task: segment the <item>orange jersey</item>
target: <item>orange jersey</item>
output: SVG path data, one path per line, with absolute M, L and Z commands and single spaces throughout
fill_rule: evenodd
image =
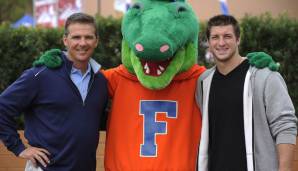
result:
M 199 76 L 206 69 L 197 65 L 193 66 L 189 71 L 177 75 L 167 87 L 161 90 L 150 90 L 142 86 L 135 75 L 130 74 L 122 64 L 118 67 L 104 72 L 109 82 L 109 89 L 112 100 L 111 110 L 108 117 L 105 156 L 105 169 L 114 171 L 153 170 L 178 170 L 191 171 L 196 169 L 196 162 L 201 129 L 201 115 L 195 99 L 196 82 Z

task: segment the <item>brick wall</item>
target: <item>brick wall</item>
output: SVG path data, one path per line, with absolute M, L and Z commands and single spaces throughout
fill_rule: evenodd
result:
M 12 153 L 8 151 L 4 145 L 0 142 L 0 171 L 24 171 L 24 167 L 26 162 L 26 160 L 18 158 Z M 105 132 L 100 132 L 100 136 L 99 145 L 97 151 L 97 171 L 104 171 L 103 166 L 103 160 L 104 148 L 105 136 Z M 24 137 L 23 135 L 23 131 L 20 131 L 21 138 L 26 142 Z
M 22 159 L 15 157 L 11 152 L 7 151 L 5 147 L 0 142 L 0 171 L 24 171 L 24 166 L 26 161 Z M 105 132 L 101 132 L 98 150 L 97 151 L 97 171 L 103 171 L 103 158 L 104 148 L 105 136 Z M 295 160 L 293 164 L 294 168 L 293 171 L 298 171 L 298 144 L 296 147 Z M 23 134 L 23 132 L 19 132 L 23 140 L 24 139 Z M 298 139 L 297 137 L 297 141 L 298 143 Z

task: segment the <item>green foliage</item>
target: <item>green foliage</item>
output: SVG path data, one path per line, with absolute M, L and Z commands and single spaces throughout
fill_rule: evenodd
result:
M 63 34 L 63 30 L 59 29 L 55 29 L 27 28 L 22 27 L 17 29 L 11 29 L 8 24 L 2 24 L 0 27 L 0 45 L 0 61 L 1 59 L 0 67 L 0 93 L 10 84 L 19 77 L 23 70 L 32 66 L 33 61 L 37 58 L 44 52 L 49 49 L 55 48 L 64 49 L 64 46 L 62 40 Z M 97 21 L 99 37 L 99 46 L 95 50 L 94 58 L 103 65 L 103 68 L 110 68 L 118 65 L 121 63 L 120 56 L 121 46 L 120 48 L 121 40 L 121 34 L 120 30 L 121 20 L 119 19 L 97 17 Z
M 121 31 L 120 26 L 121 28 L 121 19 L 116 19 L 111 17 L 107 18 L 102 18 L 104 17 L 97 16 L 97 22 L 99 38 L 99 45 L 95 50 L 94 57 L 103 67 L 105 69 L 117 66 L 121 63 L 121 44 L 122 38 Z
M 286 81 L 291 96 L 295 106 L 298 106 L 298 75 L 296 75 L 298 72 L 298 20 L 291 19 L 284 15 L 274 19 L 270 15 L 266 14 L 258 17 L 245 16 L 241 21 L 242 35 L 240 51 L 243 56 L 249 52 L 263 51 L 273 56 L 275 60 L 281 64 L 280 71 Z M 33 61 L 48 49 L 57 48 L 63 49 L 62 37 L 64 33 L 59 29 L 31 29 L 25 28 L 11 29 L 7 23 L 0 25 L 0 76 L 0 93 L 10 84 L 17 79 L 24 69 L 31 67 Z M 121 19 L 107 18 L 97 17 L 98 30 L 100 42 L 98 47 L 95 50 L 94 58 L 106 69 L 119 65 L 121 62 L 121 30 L 120 32 Z M 205 61 L 205 48 L 202 43 L 199 43 L 198 53 L 199 55 L 199 63 L 207 66 L 211 66 Z M 199 42 L 205 41 L 205 33 L 206 23 L 201 23 L 200 28 Z
M 0 61 L 1 59 L 0 68 L 0 92 L 5 88 L 17 78 L 25 68 L 29 68 L 31 65 L 34 59 L 38 57 L 44 51 L 50 48 L 62 48 L 61 41 L 61 31 L 54 29 L 30 29 L 22 27 L 18 29 L 12 29 L 6 25 L 2 25 L 0 28 L 1 45 L 0 50 Z
M 198 63 L 201 65 L 203 65 L 207 67 L 208 68 L 212 66 L 214 64 L 209 63 L 205 58 L 205 54 L 207 46 L 207 42 L 206 33 L 205 31 L 207 26 L 207 24 L 202 22 L 200 24 L 200 30 L 198 40 L 199 44 L 198 49 Z
M 298 61 L 298 21 L 295 19 L 290 19 L 287 15 L 282 15 L 277 18 L 272 18 L 270 14 L 265 14 L 258 17 L 245 16 L 241 21 L 242 33 L 240 52 L 244 55 L 249 52 L 258 51 L 262 51 L 267 53 L 271 55 L 276 61 L 280 63 L 280 72 L 284 78 L 286 82 L 288 87 L 289 93 L 293 101 L 297 112 L 298 102 Z
M 19 19 L 25 14 L 28 13 L 28 14 L 32 14 L 33 0 L 0 0 L 0 24 L 3 22 L 14 22 Z

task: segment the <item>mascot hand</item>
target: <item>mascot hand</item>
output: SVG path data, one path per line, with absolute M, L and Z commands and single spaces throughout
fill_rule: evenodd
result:
M 272 71 L 276 71 L 278 70 L 280 65 L 273 60 L 271 56 L 263 52 L 251 52 L 253 53 L 248 53 L 247 56 L 248 59 L 250 64 L 253 66 L 255 66 L 257 68 L 263 68 L 267 67 Z
M 49 68 L 57 68 L 61 66 L 62 64 L 62 60 L 60 56 L 61 56 L 62 52 L 60 49 L 52 49 L 47 51 L 43 54 L 43 55 L 38 58 L 40 59 L 38 59 L 33 62 L 33 66 L 40 66 L 44 65 Z

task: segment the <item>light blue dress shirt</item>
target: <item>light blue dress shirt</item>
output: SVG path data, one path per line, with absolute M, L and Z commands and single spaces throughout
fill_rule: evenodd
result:
M 70 77 L 74 84 L 75 84 L 79 91 L 83 101 L 85 101 L 88 91 L 88 87 L 91 76 L 91 68 L 90 63 L 88 63 L 88 67 L 86 72 L 83 75 L 81 71 L 81 70 L 78 69 L 72 66 Z

